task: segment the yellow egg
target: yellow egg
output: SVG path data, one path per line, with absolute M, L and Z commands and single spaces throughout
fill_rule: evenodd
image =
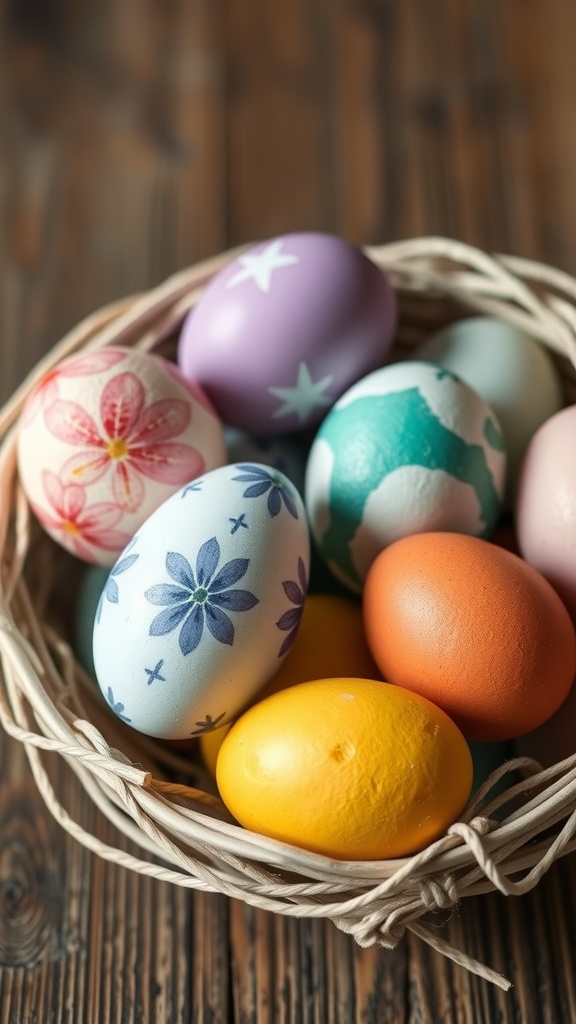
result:
M 279 692 L 255 704 L 231 728 L 220 749 L 217 765 L 217 783 L 222 799 L 240 824 L 253 831 L 333 858 L 366 860 L 402 857 L 416 852 L 438 837 L 457 819 L 468 799 L 472 781 L 472 761 L 468 745 L 454 723 L 438 708 L 425 698 L 396 686 L 360 678 L 334 678 L 304 683 Z
M 361 605 L 355 600 L 333 595 L 313 594 L 306 597 L 299 629 L 292 647 L 281 666 L 261 694 L 261 699 L 286 687 L 315 679 L 345 676 L 380 679 L 381 675 L 370 653 L 365 636 Z M 215 775 L 219 749 L 231 725 L 227 725 L 202 735 L 200 739 L 201 754 L 206 767 Z

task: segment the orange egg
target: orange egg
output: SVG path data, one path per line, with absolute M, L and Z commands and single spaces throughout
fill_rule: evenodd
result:
M 568 695 L 576 668 L 576 637 L 568 613 L 552 587 L 536 570 L 508 551 L 480 539 L 453 533 L 426 533 L 403 538 L 382 551 L 371 567 L 364 589 L 364 616 L 368 644 L 385 679 L 421 694 L 441 707 L 470 739 L 492 741 L 510 739 L 531 731 L 551 716 Z
M 361 606 L 356 600 L 333 595 L 315 594 L 307 597 L 304 606 L 299 629 L 292 647 L 278 670 L 260 695 L 261 699 L 292 685 L 316 679 L 345 676 L 380 679 L 380 673 L 370 653 L 365 636 Z M 228 725 L 201 735 L 200 746 L 204 763 L 214 775 L 219 749 L 230 727 Z

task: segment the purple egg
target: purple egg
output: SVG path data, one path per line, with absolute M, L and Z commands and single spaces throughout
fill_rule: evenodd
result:
M 251 433 L 286 433 L 305 429 L 319 422 L 347 387 L 386 361 L 396 322 L 395 295 L 385 274 L 356 247 L 332 235 L 316 233 L 289 234 L 260 243 L 239 255 L 213 278 L 194 310 L 187 316 L 180 335 L 178 362 L 185 375 L 202 386 L 226 423 Z

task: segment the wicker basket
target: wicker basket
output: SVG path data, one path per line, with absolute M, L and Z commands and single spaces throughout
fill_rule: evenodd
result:
M 252 833 L 231 822 L 201 767 L 184 784 L 174 781 L 190 763 L 131 731 L 108 712 L 96 689 L 76 661 L 69 645 L 66 613 L 58 598 L 58 580 L 75 572 L 72 560 L 35 526 L 17 476 L 15 426 L 25 398 L 40 377 L 71 352 L 116 344 L 156 349 L 173 343 L 178 327 L 211 276 L 235 254 L 229 252 L 177 275 L 146 295 L 128 298 L 99 311 L 77 326 L 37 367 L 0 413 L 0 542 L 1 564 L 0 603 L 0 718 L 6 731 L 24 744 L 34 777 L 48 808 L 64 829 L 97 855 L 136 871 L 189 888 L 222 893 L 260 908 L 291 916 L 328 918 L 364 946 L 394 947 L 407 929 L 460 964 L 506 989 L 508 981 L 441 940 L 425 918 L 433 909 L 454 907 L 462 897 L 496 890 L 515 896 L 532 889 L 555 859 L 576 849 L 576 756 L 544 771 L 531 759 L 516 759 L 495 772 L 446 835 L 413 857 L 395 861 L 347 862 L 332 860 Z M 400 358 L 437 328 L 472 311 L 494 314 L 526 329 L 553 350 L 561 368 L 568 402 L 576 397 L 576 280 L 547 266 L 508 256 L 492 257 L 467 245 L 440 238 L 422 238 L 366 250 L 368 255 L 389 274 L 399 298 L 400 328 L 395 354 Z M 102 842 L 73 819 L 55 792 L 43 762 L 42 751 L 58 751 L 100 812 L 143 851 L 140 858 Z M 517 768 L 523 778 L 492 800 L 490 790 L 494 783 Z

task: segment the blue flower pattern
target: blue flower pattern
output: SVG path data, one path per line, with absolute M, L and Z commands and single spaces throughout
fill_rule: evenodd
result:
M 182 490 L 180 495 L 182 499 L 186 497 L 189 492 L 196 492 L 201 491 L 202 485 L 205 482 L 202 480 L 196 480 L 190 484 L 186 485 Z
M 106 698 L 110 706 L 117 716 L 125 722 L 130 724 L 131 720 L 124 714 L 125 708 L 123 703 L 116 701 L 114 694 L 111 687 L 108 687 Z
M 131 550 L 138 538 L 135 536 L 125 550 L 126 554 L 112 569 L 107 579 L 98 603 L 96 614 L 96 622 L 100 622 L 105 598 L 112 603 L 117 604 L 119 600 L 119 592 L 117 583 L 115 577 L 127 571 L 137 560 L 139 556 L 138 553 L 128 555 L 127 552 Z
M 193 736 L 205 734 L 214 731 L 220 725 L 221 721 L 225 716 L 227 712 L 223 712 L 214 719 L 210 714 L 206 715 L 205 719 L 201 721 L 196 721 L 195 724 L 198 727 L 192 731 L 190 735 Z
M 162 667 L 163 669 L 164 659 L 160 659 L 153 669 L 145 668 L 144 670 L 148 677 L 147 681 L 147 685 L 152 685 L 156 681 L 165 682 L 166 678 L 161 675 Z
M 271 517 L 277 516 L 280 512 L 283 504 L 294 519 L 298 519 L 298 510 L 294 495 L 294 491 L 285 478 L 272 470 L 268 470 L 258 465 L 244 464 L 239 464 L 237 468 L 242 471 L 242 475 L 231 478 L 237 482 L 251 484 L 242 492 L 245 498 L 257 498 L 267 493 L 267 508 Z
M 249 529 L 249 524 L 245 521 L 246 513 L 242 513 L 237 517 L 229 517 L 229 520 L 233 525 L 230 531 L 232 535 L 236 533 L 240 528 Z
M 226 563 L 218 570 L 220 546 L 215 536 L 201 546 L 197 554 L 195 573 L 187 559 L 178 552 L 168 552 L 166 556 L 166 570 L 174 583 L 160 583 L 145 591 L 145 596 L 150 603 L 165 607 L 153 620 L 149 629 L 149 636 L 162 636 L 180 627 L 179 646 L 183 655 L 189 654 L 198 647 L 202 639 L 205 625 L 213 637 L 220 643 L 232 646 L 234 642 L 234 625 L 227 612 L 240 612 L 249 610 L 259 603 L 258 598 L 248 590 L 237 589 L 233 586 L 246 574 L 250 559 L 236 558 Z
M 298 563 L 298 581 L 283 581 L 282 586 L 289 601 L 295 606 L 282 614 L 276 624 L 279 629 L 288 633 L 283 641 L 278 654 L 279 658 L 288 652 L 295 640 L 299 627 L 308 585 L 306 570 L 303 559 L 299 556 Z

